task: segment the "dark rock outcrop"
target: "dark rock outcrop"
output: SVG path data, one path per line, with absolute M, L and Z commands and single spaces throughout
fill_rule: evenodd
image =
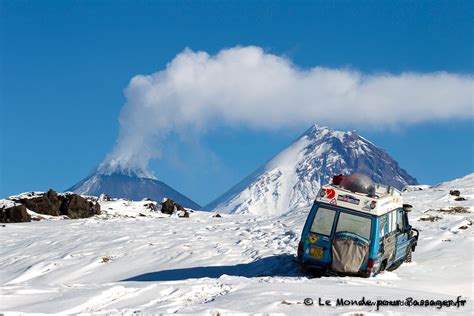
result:
M 98 199 L 100 201 L 112 201 L 113 199 L 112 197 L 108 195 L 103 193 L 103 194 L 100 195 Z
M 90 201 L 79 195 L 75 194 L 68 195 L 62 196 L 62 202 L 60 207 L 60 211 L 61 215 L 65 215 L 72 219 L 85 218 L 100 214 L 100 206 L 97 202 Z
M 189 218 L 189 212 L 185 210 L 181 210 L 177 212 L 178 217 L 187 218 Z
M 458 190 L 450 190 L 450 195 L 459 197 L 460 195 L 460 191 Z
M 151 202 L 149 203 L 147 203 L 143 205 L 145 209 L 151 212 L 155 212 L 157 211 L 157 207 L 156 207 L 155 203 Z
M 44 193 L 31 198 L 21 198 L 15 201 L 22 204 L 27 208 L 37 213 L 47 215 L 57 216 L 61 215 L 60 212 L 61 201 L 58 195 L 54 190 L 51 189 Z
M 166 199 L 161 203 L 162 209 L 161 207 L 161 212 L 165 214 L 169 214 L 170 215 L 179 210 L 184 210 L 184 209 L 181 205 L 170 199 Z
M 30 197 L 26 196 L 26 197 L 15 198 L 14 201 L 21 204 L 30 210 L 39 214 L 55 216 L 64 215 L 72 219 L 85 218 L 100 214 L 100 205 L 96 202 L 85 198 L 79 195 L 70 193 L 62 194 L 58 194 L 53 190 L 51 188 L 48 192 L 39 194 L 34 194 Z
M 183 206 L 170 199 L 165 199 L 161 204 L 161 212 L 170 215 L 177 211 L 178 216 L 181 217 L 189 217 L 189 211 L 185 210 Z
M 28 222 L 32 221 L 30 216 L 27 212 L 26 207 L 23 205 L 15 203 L 11 206 L 0 208 L 0 222 L 5 223 L 24 222 Z

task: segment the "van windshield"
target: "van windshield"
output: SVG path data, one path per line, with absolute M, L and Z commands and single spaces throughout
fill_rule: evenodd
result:
M 358 235 L 367 239 L 370 239 L 371 227 L 371 219 L 369 218 L 351 214 L 342 212 L 340 213 L 336 229 L 336 232 L 340 232 L 344 231 L 354 233 Z

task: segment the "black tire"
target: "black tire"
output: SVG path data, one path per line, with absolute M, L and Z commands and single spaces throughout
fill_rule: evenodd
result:
M 385 259 L 380 265 L 378 269 L 375 273 L 374 275 L 377 275 L 381 273 L 385 270 L 386 266 L 386 262 L 387 263 Z
M 403 260 L 400 260 L 394 263 L 389 267 L 388 266 L 387 271 L 393 271 L 400 267 L 403 262 Z
M 364 278 L 369 278 L 370 277 L 370 273 L 364 272 L 365 273 L 361 273 L 360 276 Z
M 381 264 L 379 269 L 379 273 L 384 271 L 385 270 L 387 265 L 387 261 L 385 259 Z
M 412 250 L 410 246 L 407 251 L 406 258 L 405 256 L 404 262 L 410 263 L 411 261 L 412 263 Z

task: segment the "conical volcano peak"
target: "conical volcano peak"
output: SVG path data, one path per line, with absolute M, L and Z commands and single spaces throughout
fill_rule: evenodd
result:
M 262 215 L 279 215 L 298 208 L 305 207 L 312 203 L 321 185 L 328 183 L 335 174 L 349 174 L 357 172 L 367 175 L 375 182 L 390 185 L 400 189 L 409 184 L 417 183 L 416 179 L 408 174 L 386 151 L 361 136 L 355 131 L 338 131 L 328 127 L 315 124 L 310 128 L 298 139 L 249 176 L 211 203 L 204 209 L 232 213 L 250 213 Z
M 303 135 L 310 136 L 317 136 L 315 135 L 323 136 L 331 133 L 335 131 L 334 130 L 326 126 L 322 126 L 317 124 L 315 124 L 309 128 Z
M 158 202 L 165 198 L 171 199 L 186 207 L 194 209 L 200 209 L 200 206 L 189 198 L 163 182 L 159 181 L 152 173 L 140 168 L 133 168 L 125 167 L 119 164 L 103 163 L 90 176 L 82 180 L 67 190 L 73 192 L 84 195 L 98 196 L 104 193 L 116 198 L 125 198 L 133 200 L 140 200 L 144 198 L 149 198 Z
M 319 139 L 317 140 L 333 138 L 338 139 L 342 142 L 346 140 L 344 139 L 355 140 L 362 137 L 358 134 L 356 130 L 342 131 L 335 130 L 329 127 L 315 124 L 302 135 L 308 137 L 311 139 Z
M 140 200 L 145 198 L 149 198 L 155 201 L 160 201 L 164 198 L 168 198 L 173 200 L 186 207 L 194 209 L 200 209 L 200 206 L 189 198 L 163 182 L 150 178 L 133 176 L 115 172 L 116 173 L 106 174 L 95 173 L 79 182 L 67 190 L 78 194 L 85 195 L 98 196 L 103 193 L 111 196 L 115 198 L 125 198 L 133 200 Z
M 152 179 L 157 179 L 157 177 L 150 171 L 145 168 L 138 167 L 134 166 L 130 166 L 123 164 L 118 161 L 110 160 L 106 160 L 100 164 L 95 173 L 103 175 L 112 175 L 116 174 L 121 175 L 132 177 Z

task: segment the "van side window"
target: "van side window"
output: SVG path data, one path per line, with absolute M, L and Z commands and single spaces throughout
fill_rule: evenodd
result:
M 327 209 L 320 207 L 317 211 L 310 230 L 312 232 L 328 236 L 332 235 L 331 234 L 332 229 L 336 212 L 333 210 Z
M 398 209 L 397 212 L 397 230 L 399 231 L 403 231 L 404 229 L 404 224 L 403 211 L 400 209 Z
M 386 223 L 387 221 L 387 216 L 384 216 L 380 217 L 379 231 L 379 235 L 380 237 L 384 237 L 387 233 Z
M 389 218 L 389 233 L 394 232 L 397 228 L 397 213 L 396 211 L 392 211 L 392 212 L 388 214 Z

